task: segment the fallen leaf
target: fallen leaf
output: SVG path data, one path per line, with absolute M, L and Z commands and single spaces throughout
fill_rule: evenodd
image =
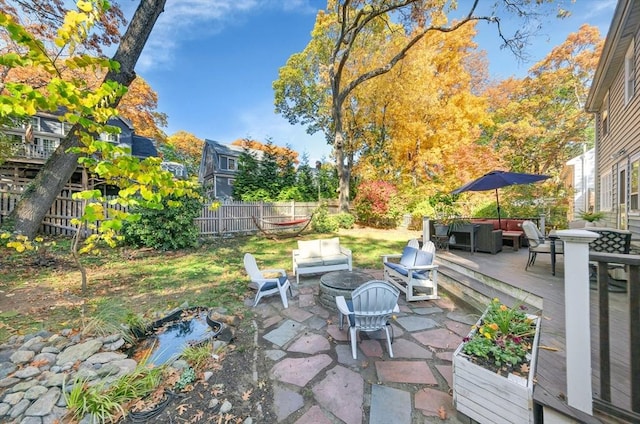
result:
M 446 410 L 444 406 L 440 406 L 438 409 L 438 415 L 441 420 L 446 420 L 447 418 L 447 414 Z
M 246 391 L 242 394 L 242 400 L 244 401 L 248 401 L 250 398 L 253 391 L 254 390 L 250 389 Z
M 180 416 L 181 415 L 186 411 L 189 406 L 188 404 L 180 404 L 176 409 L 176 410 Z
M 528 373 L 529 371 L 529 365 L 525 363 L 523 363 L 520 367 L 520 371 L 523 373 Z
M 197 410 L 190 422 L 196 422 L 200 421 L 203 417 L 204 413 L 202 410 Z

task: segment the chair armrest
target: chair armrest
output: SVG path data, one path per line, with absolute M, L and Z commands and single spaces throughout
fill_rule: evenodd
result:
M 348 315 L 352 313 L 349 309 L 345 300 L 344 296 L 336 296 L 336 305 L 339 311 L 344 315 Z
M 299 256 L 300 254 L 300 249 L 293 249 L 292 254 L 293 257 Z
M 432 264 L 432 265 L 415 266 L 411 267 L 406 267 L 406 269 L 410 271 L 417 270 L 425 270 L 438 269 L 439 267 L 439 265 Z
M 400 254 L 385 254 L 387 255 L 382 255 L 382 261 L 387 263 L 388 259 L 395 259 L 400 258 L 403 256 Z
M 352 256 L 352 251 L 350 249 L 340 246 L 340 251 L 344 254 L 348 256 Z

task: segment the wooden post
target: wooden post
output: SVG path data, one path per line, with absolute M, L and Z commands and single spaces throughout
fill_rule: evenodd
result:
M 591 353 L 589 273 L 589 243 L 599 237 L 597 233 L 584 230 L 561 230 L 556 233 L 564 243 L 565 306 L 566 356 L 567 382 L 567 401 L 569 405 L 592 416 L 592 382 Z
M 429 217 L 423 216 L 423 245 L 428 241 L 430 240 L 430 221 Z

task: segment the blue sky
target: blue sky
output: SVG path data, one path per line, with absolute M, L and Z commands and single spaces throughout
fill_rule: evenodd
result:
M 147 80 L 158 94 L 159 100 L 158 110 L 168 115 L 168 127 L 164 129 L 169 135 L 182 129 L 197 136 L 227 143 L 239 138 L 249 137 L 264 142 L 269 136 L 277 146 L 288 144 L 301 154 L 306 151 L 312 164 L 317 160 L 329 158 L 331 150 L 321 134 L 307 135 L 303 127 L 293 126 L 274 112 L 272 82 L 277 79 L 278 71 L 291 55 L 304 49 L 310 38 L 317 10 L 326 7 L 326 0 L 169 0 L 154 29 L 136 68 L 137 73 Z M 609 26 L 616 4 L 616 0 L 579 0 L 564 4 L 571 12 L 571 17 L 560 21 L 543 21 L 541 31 L 527 50 L 531 60 L 520 64 L 509 51 L 502 50 L 494 27 L 481 23 L 477 40 L 481 48 L 487 51 L 492 78 L 501 79 L 512 75 L 523 76 L 532 64 L 546 56 L 553 47 L 563 42 L 568 34 L 575 31 L 584 23 L 598 26 L 604 37 Z M 134 3 L 122 2 L 124 7 L 135 7 Z

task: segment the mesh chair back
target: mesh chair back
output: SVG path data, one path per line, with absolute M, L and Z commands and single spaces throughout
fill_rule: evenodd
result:
M 380 280 L 372 280 L 360 286 L 352 293 L 352 297 L 355 327 L 363 331 L 376 331 L 384 328 L 396 307 L 399 295 L 399 290 L 387 282 Z

